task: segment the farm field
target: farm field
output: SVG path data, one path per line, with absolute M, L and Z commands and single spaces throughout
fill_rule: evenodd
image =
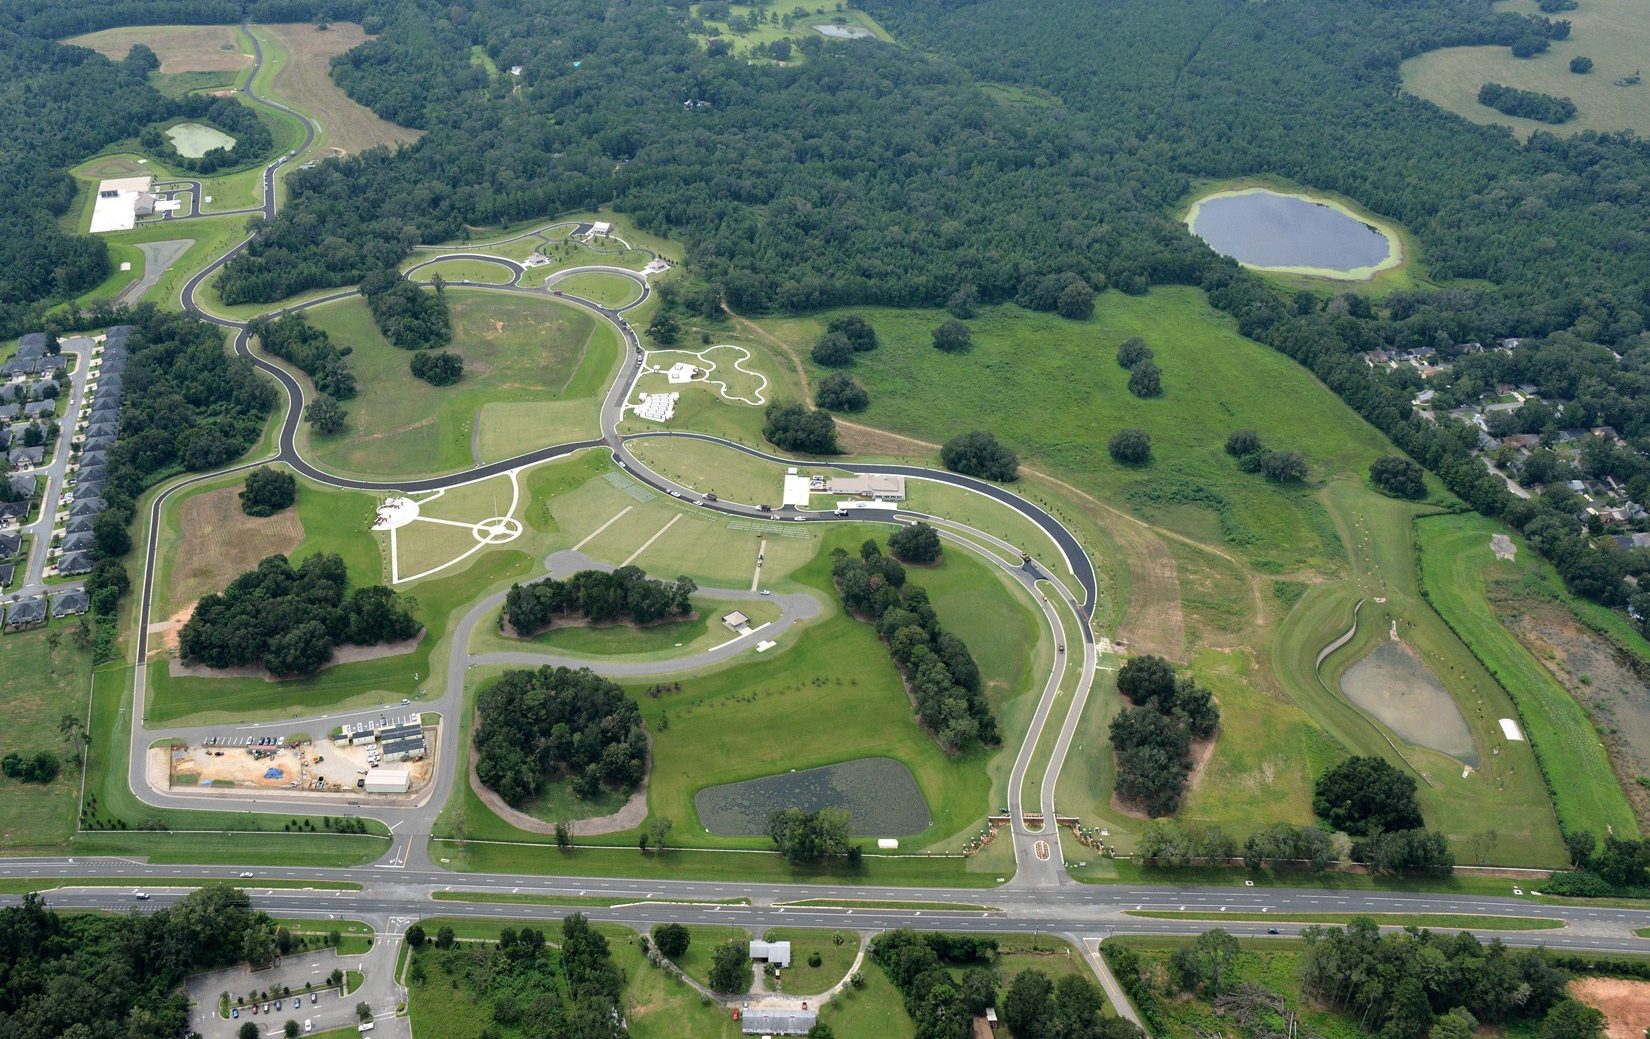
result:
M 1487 598 L 1486 583 L 1498 578 L 1516 565 L 1495 561 L 1488 539 L 1502 528 L 1480 517 L 1435 517 L 1418 522 L 1422 583 L 1428 598 L 1488 669 L 1517 694 L 1518 717 L 1555 789 L 1555 803 L 1559 820 L 1567 829 L 1634 834 L 1640 830 L 1631 807 L 1612 773 L 1606 752 L 1584 710 L 1556 679 L 1501 623 Z M 1531 551 L 1520 539 L 1515 539 L 1520 558 Z
M 567 409 L 559 422 L 535 428 L 536 423 L 517 420 L 510 454 L 565 441 L 576 424 L 587 438 L 596 435 L 600 395 L 618 360 L 617 337 L 610 328 L 575 308 L 550 301 L 476 290 L 448 290 L 454 334 L 448 349 L 466 358 L 465 375 L 454 387 L 433 387 L 410 375 L 410 352 L 391 346 L 379 332 L 364 301 L 354 298 L 310 311 L 312 324 L 329 332 L 336 343 L 354 347 L 351 359 L 359 386 L 359 396 L 344 404 L 350 418 L 345 433 L 335 438 L 307 438 L 306 454 L 335 471 L 382 477 L 425 475 L 466 469 L 476 463 L 477 421 L 485 428 L 488 407 L 500 404 L 564 404 L 576 401 L 580 410 Z M 504 450 L 499 441 L 488 439 L 489 452 Z
M 112 28 L 69 38 L 63 43 L 90 48 L 115 61 L 123 60 L 133 45 L 142 44 L 150 48 L 160 61 L 159 73 L 240 71 L 251 67 L 253 56 L 246 50 L 235 25 L 186 25 L 182 26 L 139 26 Z
M 78 746 L 60 726 L 67 717 L 84 723 L 91 676 L 92 650 L 77 646 L 73 637 L 75 619 L 54 620 L 48 627 L 0 636 L 0 652 L 6 664 L 0 668 L 0 716 L 7 720 L 0 732 L 0 755 L 15 753 L 27 758 L 43 750 L 63 757 Z M 33 848 L 63 848 L 75 832 L 80 771 L 72 761 L 64 760 L 58 776 L 46 785 L 3 779 L 6 807 L 0 827 L 0 848 L 10 853 Z
M 322 134 L 317 142 L 331 154 L 351 154 L 381 145 L 393 148 L 416 140 L 422 133 L 382 119 L 339 89 L 330 78 L 330 59 L 359 45 L 368 38 L 359 24 L 333 21 L 327 31 L 317 31 L 312 23 L 282 23 L 253 26 L 252 32 L 277 41 L 285 59 L 275 64 L 272 83 L 276 96 L 321 122 Z
M 1616 86 L 1615 80 L 1639 73 L 1650 45 L 1650 26 L 1643 17 L 1643 7 L 1632 0 L 1586 0 L 1558 16 L 1572 23 L 1570 38 L 1554 42 L 1546 52 L 1527 59 L 1515 57 L 1507 46 L 1454 47 L 1430 51 L 1406 60 L 1400 67 L 1405 90 L 1476 123 L 1508 126 L 1522 139 L 1537 131 L 1567 136 L 1585 131 L 1650 133 L 1650 85 Z M 1577 107 L 1577 117 L 1559 126 L 1507 115 L 1478 103 L 1477 92 L 1487 81 L 1572 99 Z M 1534 15 L 1540 13 L 1536 0 L 1507 0 L 1496 5 L 1498 10 Z M 1578 75 L 1568 71 L 1571 58 L 1586 55 L 1595 62 L 1592 72 Z

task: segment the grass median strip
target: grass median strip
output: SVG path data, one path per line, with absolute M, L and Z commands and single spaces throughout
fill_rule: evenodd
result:
M 684 905 L 745 906 L 751 904 L 748 898 L 710 900 L 702 899 L 659 899 L 630 896 L 596 896 L 556 895 L 506 892 L 437 891 L 431 896 L 436 900 L 507 904 L 521 904 L 578 907 L 613 907 L 647 903 Z
M 817 908 L 867 910 L 953 911 L 964 912 L 1002 912 L 1001 908 L 976 904 L 933 901 L 822 899 L 817 898 L 773 903 L 776 908 Z
M 328 881 L 233 879 L 227 878 L 123 877 L 92 878 L 70 877 L 15 878 L 0 879 L 0 894 L 21 894 L 71 888 L 100 887 L 124 887 L 158 889 L 195 888 L 222 883 L 253 890 L 275 888 L 338 891 L 361 891 L 361 883 Z
M 1537 930 L 1562 928 L 1563 920 L 1532 917 L 1436 913 L 1396 914 L 1370 913 L 1277 913 L 1153 910 L 1124 910 L 1124 915 L 1155 919 L 1167 919 L 1305 924 L 1344 924 L 1365 916 L 1381 926 L 1407 927 L 1412 926 L 1436 929 L 1463 930 Z

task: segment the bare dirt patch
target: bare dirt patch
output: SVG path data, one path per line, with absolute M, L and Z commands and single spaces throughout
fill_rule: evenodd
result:
M 1650 792 L 1636 780 L 1640 776 L 1650 776 L 1650 699 L 1645 694 L 1648 670 L 1631 655 L 1580 622 L 1561 602 L 1522 593 L 1520 587 L 1491 583 L 1489 597 L 1503 623 L 1584 707 L 1606 745 L 1608 759 L 1640 822 L 1650 824 Z
M 1650 1021 L 1650 982 L 1624 979 L 1595 977 L 1573 980 L 1568 988 L 1573 997 L 1601 1011 L 1606 1016 L 1606 1033 L 1610 1039 L 1642 1039 L 1646 1026 Z
M 166 585 L 167 601 L 172 604 L 192 604 L 203 595 L 221 590 L 232 578 L 252 568 L 265 557 L 292 552 L 303 541 L 304 529 L 295 506 L 265 518 L 247 516 L 241 509 L 238 495 L 241 487 L 234 485 L 190 497 L 178 508 L 179 535 L 171 551 Z
M 273 80 L 276 91 L 293 105 L 321 121 L 326 130 L 330 147 L 341 153 L 355 153 L 381 144 L 392 148 L 417 139 L 422 133 L 384 120 L 343 93 L 330 79 L 330 59 L 361 44 L 368 38 L 359 25 L 334 21 L 326 32 L 306 23 L 271 24 L 258 27 L 275 37 L 288 50 L 289 60 Z
M 134 44 L 143 44 L 153 50 L 160 62 L 160 73 L 234 71 L 249 67 L 253 56 L 243 51 L 234 26 L 139 26 L 109 29 L 68 39 L 64 43 L 92 49 L 116 61 L 123 59 Z

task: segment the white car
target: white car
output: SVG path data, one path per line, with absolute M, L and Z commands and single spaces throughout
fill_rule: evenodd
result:
M 251 871 L 243 871 L 238 875 L 242 878 L 252 878 L 255 874 Z

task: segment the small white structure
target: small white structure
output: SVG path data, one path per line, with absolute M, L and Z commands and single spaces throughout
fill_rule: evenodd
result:
M 770 942 L 759 940 L 753 940 L 750 944 L 749 954 L 752 961 L 763 960 L 777 967 L 784 968 L 789 967 L 791 960 L 791 943 L 787 941 Z
M 891 838 L 879 838 L 877 842 L 879 850 L 897 850 L 899 846 L 899 839 Z
M 800 508 L 807 508 L 810 503 L 810 482 L 808 477 L 803 475 L 787 474 L 784 478 L 782 503 L 786 506 L 794 506 Z
M 681 384 L 690 382 L 701 374 L 700 369 L 693 365 L 683 362 L 678 362 L 665 372 L 669 384 Z
M 154 178 L 150 176 L 106 179 L 99 183 L 89 230 L 94 234 L 133 229 L 138 215 L 149 215 L 155 212 L 155 199 L 150 190 Z
M 592 238 L 609 236 L 612 231 L 612 224 L 609 222 L 593 222 L 587 236 Z
M 735 631 L 739 631 L 748 627 L 749 623 L 748 616 L 737 610 L 725 615 L 721 618 L 723 624 Z
M 375 531 L 390 530 L 405 526 L 419 517 L 419 509 L 417 503 L 407 497 L 393 497 L 385 500 L 377 508 L 375 521 L 371 529 Z
M 407 793 L 410 788 L 410 773 L 405 770 L 376 769 L 370 771 L 365 780 L 364 788 L 367 793 Z
M 1499 723 L 1504 735 L 1507 740 L 1521 742 L 1525 741 L 1525 737 L 1516 720 L 1509 718 L 1500 718 Z

